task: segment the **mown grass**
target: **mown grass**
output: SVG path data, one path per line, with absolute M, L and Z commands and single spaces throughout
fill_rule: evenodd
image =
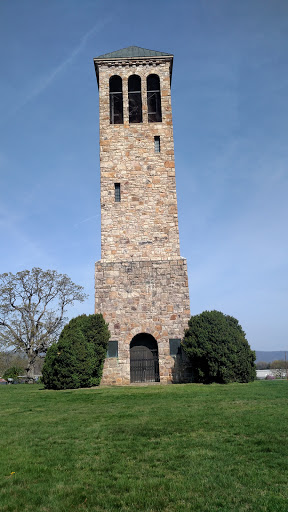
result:
M 92 511 L 163 511 L 172 512 L 191 511 L 204 512 L 247 511 L 288 512 L 288 491 L 287 476 L 288 454 L 287 431 L 288 422 L 287 401 L 288 382 L 270 381 L 249 384 L 215 385 L 187 385 L 92 389 L 61 391 L 47 391 L 38 386 L 21 385 L 2 386 L 0 390 L 1 424 L 0 471 L 1 475 L 0 512 L 31 511 L 43 512 Z

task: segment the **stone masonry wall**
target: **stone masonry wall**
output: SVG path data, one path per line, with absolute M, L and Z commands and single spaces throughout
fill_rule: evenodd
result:
M 104 62 L 99 65 L 100 146 L 101 186 L 101 259 L 105 261 L 115 261 L 151 259 L 167 259 L 180 257 L 177 207 L 171 102 L 170 81 L 170 67 L 171 63 L 169 59 L 154 59 L 147 61 L 142 59 L 138 62 Z M 129 124 L 128 101 L 128 78 L 132 73 L 141 76 L 142 94 L 143 123 Z M 146 79 L 151 73 L 156 73 L 160 78 L 162 117 L 162 122 L 148 123 Z M 123 102 L 124 124 L 110 124 L 109 93 L 109 78 L 114 75 L 121 76 L 123 84 Z M 121 202 L 114 202 L 114 183 L 121 183 Z M 160 136 L 161 153 L 154 152 L 154 136 Z
M 169 338 L 182 338 L 190 316 L 188 283 L 186 260 L 180 257 L 175 172 L 170 82 L 172 61 L 171 57 L 114 60 L 96 59 L 99 87 L 100 133 L 101 203 L 101 260 L 95 264 L 95 313 L 102 313 L 109 324 L 111 335 L 110 340 L 118 340 L 118 358 L 106 358 L 102 380 L 102 384 L 130 384 L 130 344 L 133 337 L 141 332 L 153 335 L 157 342 L 159 355 L 160 383 L 177 381 L 176 361 L 169 353 Z M 141 76 L 143 123 L 129 124 L 128 99 L 128 78 L 132 73 Z M 148 122 L 146 81 L 149 74 L 156 73 L 160 79 L 162 122 Z M 110 124 L 109 89 L 109 78 L 114 75 L 122 77 L 123 93 L 123 124 Z M 115 202 L 114 183 L 121 183 L 121 202 Z M 154 136 L 160 136 L 160 154 L 154 151 Z
M 130 342 L 135 335 L 142 332 L 152 334 L 158 343 L 160 378 L 160 382 L 165 383 L 177 381 L 174 374 L 175 359 L 169 355 L 169 338 L 182 338 L 190 316 L 189 296 L 186 259 L 180 258 L 176 260 L 158 261 L 108 262 L 100 261 L 96 263 L 95 280 L 96 295 L 95 312 L 102 313 L 109 324 L 111 335 L 110 340 L 118 340 L 118 358 L 106 358 L 101 384 L 130 384 Z

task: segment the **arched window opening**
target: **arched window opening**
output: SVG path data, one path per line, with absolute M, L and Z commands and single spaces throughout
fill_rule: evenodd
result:
M 141 80 L 140 76 L 136 75 L 131 75 L 128 80 L 128 89 L 129 111 L 129 123 L 142 123 L 142 109 L 141 86 Z
M 110 77 L 109 84 L 110 108 L 110 124 L 123 124 L 123 103 L 122 84 L 122 80 L 120 76 L 115 75 Z
M 160 82 L 159 76 L 155 74 L 152 74 L 147 77 L 147 95 L 148 117 L 148 122 L 162 122 L 161 105 Z

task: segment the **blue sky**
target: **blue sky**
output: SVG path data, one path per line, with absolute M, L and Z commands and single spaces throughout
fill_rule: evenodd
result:
M 75 306 L 69 315 L 94 312 L 94 262 L 100 258 L 100 222 L 98 93 L 92 57 L 132 45 L 174 53 L 172 96 L 181 253 L 188 261 L 191 314 L 213 309 L 235 316 L 243 326 L 253 350 L 288 350 L 288 338 L 286 320 L 288 301 L 288 239 L 287 235 L 288 197 L 288 111 L 287 92 L 288 4 L 286 0 L 180 0 L 136 1 L 58 0 L 0 0 L 0 53 L 1 59 L 0 102 L 0 168 L 1 176 L 0 199 L 0 272 L 14 272 L 35 266 L 67 274 L 89 294 L 89 301 Z

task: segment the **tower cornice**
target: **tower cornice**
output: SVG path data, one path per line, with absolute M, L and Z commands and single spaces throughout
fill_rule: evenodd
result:
M 152 66 L 159 65 L 163 63 L 170 63 L 170 83 L 172 79 L 173 55 L 168 54 L 164 56 L 146 57 L 116 57 L 112 58 L 110 57 L 104 58 L 102 57 L 94 58 L 94 63 L 97 80 L 98 86 L 99 88 L 99 67 L 102 66 L 114 68 L 120 67 L 145 66 Z

